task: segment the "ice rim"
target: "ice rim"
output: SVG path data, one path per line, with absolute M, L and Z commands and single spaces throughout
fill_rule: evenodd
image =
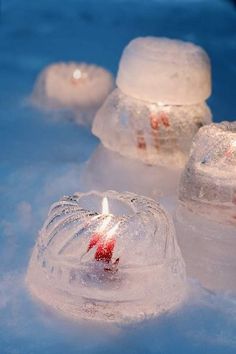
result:
M 32 295 L 62 313 L 66 316 L 78 320 L 84 319 L 127 323 L 140 321 L 157 316 L 167 311 L 176 309 L 184 300 L 187 294 L 185 265 L 176 238 L 172 221 L 163 208 L 152 199 L 139 196 L 130 192 L 121 193 L 110 191 L 102 192 L 93 191 L 86 193 L 77 193 L 72 196 L 64 197 L 58 202 L 53 204 L 42 228 L 32 254 L 26 277 L 26 283 Z M 120 233 L 128 226 L 135 233 L 133 219 L 137 218 L 143 227 L 143 231 L 147 237 L 148 221 L 154 222 L 155 238 L 161 238 L 162 258 L 153 263 L 147 253 L 147 264 L 122 264 L 122 257 L 119 266 L 119 270 L 114 273 L 101 273 L 101 268 L 97 268 L 91 277 L 91 270 L 94 270 L 94 261 L 83 264 L 77 259 L 63 254 L 62 249 L 77 237 L 86 232 L 88 221 L 84 222 L 86 217 L 91 218 L 98 214 L 93 211 L 85 209 L 80 206 L 81 197 L 88 197 L 92 195 L 116 199 L 128 205 L 133 212 L 129 215 L 114 216 L 114 221 L 121 223 Z M 68 239 L 63 239 L 63 247 L 59 249 L 55 246 L 63 229 L 69 228 L 73 224 L 79 226 L 79 230 L 73 233 L 70 229 L 68 233 Z M 96 228 L 96 221 L 92 228 Z M 154 250 L 154 244 L 150 248 Z
M 225 122 L 211 124 L 200 129 L 193 142 L 189 160 L 186 165 L 180 181 L 179 192 L 179 199 L 182 205 L 192 211 L 203 215 L 207 218 L 215 220 L 221 223 L 225 223 L 236 224 L 236 121 L 232 122 L 223 121 Z
M 135 159 L 140 160 L 145 163 L 152 165 L 183 167 L 188 157 L 192 140 L 199 128 L 212 122 L 212 117 L 210 109 L 205 102 L 192 105 L 163 105 L 156 102 L 151 103 L 125 95 L 120 89 L 115 89 L 107 98 L 97 113 L 94 120 L 92 128 L 93 134 L 97 136 L 105 147 L 122 155 Z

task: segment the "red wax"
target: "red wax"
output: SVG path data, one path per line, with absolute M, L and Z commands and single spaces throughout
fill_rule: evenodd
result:
M 88 247 L 87 252 L 95 246 L 97 245 L 97 249 L 94 258 L 98 261 L 102 261 L 108 263 L 110 262 L 112 258 L 113 252 L 115 245 L 115 239 L 106 239 L 105 237 L 103 238 L 101 234 L 94 234 L 91 239 Z
M 107 240 L 100 240 L 95 255 L 95 259 L 98 261 L 103 261 L 107 263 L 108 263 L 111 261 L 115 244 L 115 240 L 114 239 L 111 239 Z
M 151 126 L 153 130 L 158 130 L 160 126 L 161 125 L 162 125 L 167 128 L 168 126 L 169 128 L 170 124 L 168 116 L 165 112 L 161 112 L 157 114 L 151 114 Z
M 167 114 L 163 112 L 162 111 L 160 117 L 162 122 L 165 127 L 169 127 L 170 126 L 169 119 Z
M 101 235 L 97 234 L 94 234 L 91 239 L 89 243 L 89 245 L 87 251 L 87 252 L 97 244 L 100 239 Z

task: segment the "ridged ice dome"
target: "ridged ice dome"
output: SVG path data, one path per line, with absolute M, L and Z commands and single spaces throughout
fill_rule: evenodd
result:
M 129 321 L 138 320 L 157 315 L 176 306 L 183 300 L 185 293 L 185 268 L 180 251 L 176 242 L 174 229 L 171 221 L 162 207 L 152 200 L 129 193 L 122 194 L 112 191 L 101 193 L 93 192 L 66 197 L 53 205 L 50 210 L 45 223 L 40 233 L 31 258 L 27 276 L 27 282 L 32 294 L 53 307 L 63 312 L 68 316 L 80 319 L 82 318 L 113 321 Z M 101 207 L 105 200 L 111 209 L 101 213 Z
M 132 97 L 150 102 L 161 103 L 175 105 L 188 105 L 197 104 L 206 100 L 211 95 L 211 71 L 209 58 L 205 51 L 200 47 L 191 43 L 173 39 L 152 37 L 140 37 L 131 41 L 124 50 L 121 58 L 116 82 L 120 90 L 124 93 Z

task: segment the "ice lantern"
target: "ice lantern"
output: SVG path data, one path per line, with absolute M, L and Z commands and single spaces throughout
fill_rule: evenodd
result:
M 211 122 L 211 113 L 205 101 L 211 94 L 211 78 L 209 58 L 203 49 L 193 44 L 177 40 L 163 38 L 145 37 L 132 40 L 125 49 L 121 58 L 116 82 L 118 87 L 108 97 L 96 115 L 93 125 L 93 133 L 100 138 L 104 146 L 123 155 L 141 160 L 150 165 L 175 166 L 182 167 L 188 154 L 193 137 L 200 127 Z
M 110 92 L 111 92 L 114 86 L 113 75 L 103 68 L 98 66 L 85 63 L 67 62 L 69 63 L 55 63 L 50 65 L 43 70 L 36 81 L 34 89 L 30 100 L 32 104 L 42 109 L 49 110 L 68 110 L 74 113 L 70 116 L 79 123 L 90 125 L 96 112 Z
M 212 124 L 206 127 L 201 128 L 194 141 L 190 157 L 183 174 L 180 185 L 179 198 L 179 206 L 176 213 L 176 229 L 179 242 L 186 264 L 188 274 L 193 277 L 198 278 L 205 287 L 214 290 L 227 290 L 236 292 L 236 216 L 236 123 L 223 122 L 219 124 Z
M 150 316 L 154 316 L 176 307 L 184 298 L 186 289 L 185 284 L 185 268 L 179 248 L 176 242 L 174 229 L 171 221 L 165 211 L 153 200 L 128 193 L 121 194 L 114 191 L 108 191 L 104 193 L 92 192 L 82 194 L 78 193 L 71 197 L 65 197 L 51 207 L 46 221 L 41 231 L 32 255 L 27 275 L 27 282 L 31 293 L 47 304 L 61 311 L 66 315 L 78 319 L 90 319 L 106 321 L 125 322 L 141 320 Z

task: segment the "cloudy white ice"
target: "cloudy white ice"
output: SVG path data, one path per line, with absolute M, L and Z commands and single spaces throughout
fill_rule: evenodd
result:
M 64 121 L 51 121 L 46 114 L 24 106 L 24 98 L 30 93 L 36 76 L 43 67 L 53 62 L 64 61 L 95 62 L 116 74 L 118 61 L 124 46 L 134 37 L 147 35 L 166 36 L 191 41 L 202 46 L 211 57 L 213 70 L 213 93 L 208 103 L 213 112 L 214 120 L 235 119 L 236 111 L 234 100 L 235 86 L 235 74 L 236 37 L 235 30 L 236 16 L 235 9 L 230 1 L 217 0 L 199 1 L 126 1 L 126 12 L 123 1 L 67 1 L 46 1 L 26 3 L 12 0 L 2 4 L 0 43 L 2 54 L 0 58 L 1 82 L 1 153 L 1 183 L 0 286 L 0 354 L 73 353 L 235 353 L 236 309 L 235 298 L 225 294 L 213 294 L 201 289 L 196 282 L 190 282 L 191 296 L 181 309 L 135 326 L 117 326 L 87 322 L 73 323 L 62 318 L 33 301 L 26 290 L 23 281 L 31 252 L 37 236 L 37 232 L 46 216 L 50 204 L 66 194 L 71 194 L 80 189 L 79 180 L 83 164 L 96 148 L 98 141 L 85 129 Z

